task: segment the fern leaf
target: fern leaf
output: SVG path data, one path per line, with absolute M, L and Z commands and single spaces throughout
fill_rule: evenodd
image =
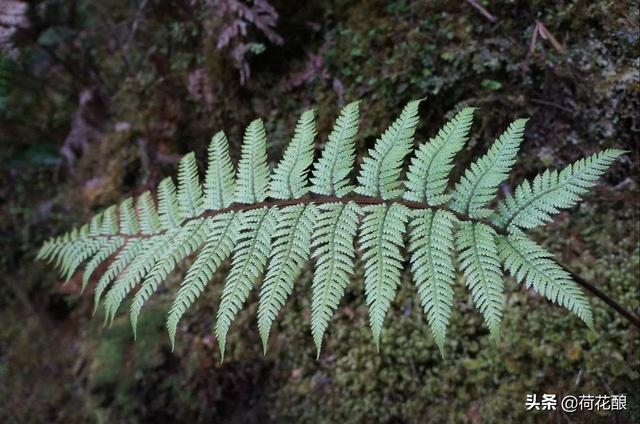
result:
M 114 205 L 107 208 L 103 213 L 103 217 L 101 225 L 101 231 L 100 231 L 102 235 L 113 235 L 117 234 L 118 230 L 118 226 L 116 213 L 116 209 L 115 205 Z
M 160 231 L 160 223 L 153 199 L 150 192 L 146 191 L 138 197 L 137 204 L 137 208 L 141 234 L 154 234 Z
M 132 235 L 138 233 L 140 229 L 139 227 L 138 218 L 135 212 L 133 205 L 133 198 L 127 198 L 118 206 L 119 214 L 120 232 L 126 235 Z
M 317 350 L 317 354 L 319 358 L 323 336 L 332 316 L 335 312 L 354 271 L 354 261 L 355 255 L 354 238 L 357 231 L 360 208 L 357 204 L 350 202 L 345 204 L 341 203 L 335 203 L 320 205 L 317 220 L 312 239 L 312 245 L 317 262 L 312 284 L 311 328 L 313 337 Z
M 36 256 L 35 260 L 48 260 L 50 256 L 55 249 L 57 245 L 57 238 L 52 238 L 45 241 L 40 248 Z
M 497 236 L 498 250 L 505 269 L 520 283 L 524 283 L 528 290 L 531 286 L 539 294 L 573 312 L 585 322 L 593 330 L 593 320 L 590 305 L 581 290 L 572 279 L 569 273 L 560 267 L 553 259 L 553 255 L 525 236 L 512 234 L 507 236 Z
M 263 201 L 267 197 L 269 184 L 270 179 L 266 153 L 266 136 L 262 120 L 258 119 L 252 122 L 247 128 L 244 137 L 241 153 L 241 158 L 238 167 L 238 171 L 236 184 L 235 201 L 238 203 L 251 204 Z
M 481 223 L 463 222 L 457 233 L 457 244 L 459 267 L 464 274 L 467 285 L 471 291 L 474 303 L 483 315 L 486 323 L 496 342 L 499 338 L 499 330 L 502 317 L 503 301 L 503 281 L 496 244 L 494 240 L 495 232 L 491 227 Z
M 200 184 L 195 154 L 192 152 L 184 156 L 181 160 L 179 165 L 178 180 L 178 191 L 177 196 L 181 217 L 185 219 L 198 216 L 203 211 L 203 197 L 202 188 Z
M 160 223 L 163 229 L 167 230 L 178 227 L 181 224 L 180 211 L 178 204 L 176 189 L 175 185 L 171 177 L 167 177 L 161 181 L 158 187 L 158 210 Z
M 71 278 L 82 263 L 97 253 L 107 243 L 107 239 L 91 239 L 83 238 L 70 243 L 67 249 L 65 249 L 63 255 L 61 263 L 61 272 L 66 284 Z
M 57 269 L 62 272 L 63 263 L 65 257 L 68 253 L 73 247 L 73 243 L 77 240 L 77 230 L 76 229 L 64 235 L 59 242 L 57 242 L 52 250 L 49 258 L 49 262 L 53 264 L 55 269 Z
M 81 292 L 84 292 L 92 274 L 105 260 L 113 255 L 124 243 L 124 239 L 120 237 L 116 237 L 111 239 L 100 249 L 86 266 L 83 274 Z
M 143 306 L 149 298 L 157 289 L 159 285 L 175 268 L 178 264 L 202 245 L 205 236 L 206 228 L 203 224 L 204 221 L 200 219 L 188 222 L 173 238 L 160 258 L 146 276 L 142 282 L 141 286 L 134 297 L 130 310 L 130 317 L 135 339 L 138 317 Z
M 465 172 L 461 179 L 456 185 L 450 207 L 457 212 L 467 215 L 472 218 L 487 218 L 492 212 L 485 207 L 494 197 L 498 187 L 508 176 L 509 172 L 514 164 L 519 147 L 522 141 L 526 119 L 517 119 L 509 127 L 493 144 L 487 153 L 471 165 Z
M 474 109 L 462 109 L 433 138 L 418 147 L 402 181 L 404 158 L 411 152 L 421 99 L 407 103 L 399 117 L 378 138 L 359 168 L 356 187 L 351 182 L 359 117 L 359 102 L 350 103 L 341 110 L 318 160 L 314 163 L 315 112 L 308 110 L 299 117 L 294 134 L 272 176 L 266 153 L 266 133 L 261 119 L 252 121 L 245 131 L 236 173 L 230 157 L 228 140 L 222 131 L 214 135 L 208 149 L 208 166 L 201 186 L 195 154 L 189 153 L 180 161 L 177 183 L 169 176 L 157 186 L 157 202 L 149 191 L 96 214 L 89 222 L 44 242 L 36 257 L 50 263 L 68 281 L 84 262 L 83 291 L 101 264 L 109 263 L 94 289 L 94 314 L 100 301 L 106 306 L 105 322 L 112 321 L 125 297 L 140 285 L 132 300 L 130 315 L 134 335 L 141 308 L 181 261 L 201 248 L 178 290 L 165 323 L 173 346 L 179 321 L 233 251 L 233 260 L 223 288 L 214 331 L 224 357 L 229 328 L 263 273 L 258 306 L 258 325 L 265 353 L 270 331 L 313 249 L 316 265 L 312 283 L 311 331 L 319 356 L 325 333 L 354 272 L 355 240 L 357 236 L 364 267 L 364 290 L 374 342 L 378 348 L 385 317 L 398 290 L 402 268 L 410 265 L 422 307 L 438 348 L 443 355 L 453 301 L 456 256 L 473 301 L 497 341 L 504 303 L 501 265 L 519 281 L 575 313 L 591 327 L 593 319 L 589 304 L 569 273 L 552 260 L 551 254 L 524 236 L 522 230 L 543 224 L 559 211 L 573 206 L 623 151 L 612 148 L 578 161 L 561 171 L 547 171 L 522 184 L 498 204 L 496 213 L 490 209 L 500 184 L 508 177 L 523 137 L 526 119 L 515 120 L 482 157 L 472 163 L 452 190 L 447 190 L 455 156 L 466 143 Z M 404 234 L 409 221 L 409 264 L 403 261 Z M 354 192 L 361 196 L 344 197 Z
M 180 230 L 173 230 L 163 234 L 146 240 L 145 246 L 128 266 L 121 277 L 116 281 L 105 296 L 105 305 L 106 315 L 105 320 L 112 323 L 118 308 L 127 295 L 134 289 L 162 256 Z
M 220 346 L 221 354 L 224 359 L 226 343 L 226 336 L 230 326 L 237 312 L 241 309 L 257 279 L 263 271 L 266 264 L 272 248 L 271 238 L 280 215 L 276 209 L 263 208 L 247 211 L 242 214 L 242 231 L 236 241 L 236 246 L 233 257 L 232 266 L 224 286 L 216 321 L 215 334 Z
M 365 269 L 364 278 L 366 301 L 369 308 L 370 322 L 374 341 L 378 350 L 380 336 L 385 316 L 400 284 L 400 276 L 403 258 L 400 253 L 400 249 L 403 245 L 403 236 L 408 215 L 408 209 L 403 205 L 395 203 L 390 205 L 374 205 L 363 208 L 365 214 L 362 224 L 359 238 Z
M 284 207 L 281 211 L 281 217 L 275 229 L 273 247 L 264 283 L 261 289 L 258 310 L 258 325 L 265 353 L 266 353 L 267 345 L 270 329 L 280 310 L 293 290 L 294 282 L 308 258 L 310 253 L 311 237 L 317 212 L 316 205 L 309 204 Z
M 88 236 L 94 237 L 99 236 L 101 231 L 102 216 L 104 212 L 105 211 L 101 211 L 92 218 L 89 224 L 89 227 Z
M 209 146 L 208 153 L 208 167 L 205 179 L 205 205 L 206 209 L 215 210 L 226 208 L 233 202 L 234 191 L 235 187 L 234 178 L 234 169 L 229 152 L 228 142 L 224 132 L 221 131 L 215 134 Z
M 449 201 L 450 195 L 443 194 L 447 187 L 449 174 L 453 167 L 452 159 L 464 146 L 468 138 L 468 133 L 472 122 L 474 109 L 466 108 L 461 111 L 440 130 L 436 136 L 427 143 L 422 144 L 417 151 L 408 168 L 406 186 L 407 190 L 404 195 L 404 199 L 426 203 L 431 206 L 441 205 Z
M 234 212 L 230 212 L 205 220 L 205 244 L 187 274 L 177 293 L 170 309 L 167 321 L 167 327 L 173 348 L 175 344 L 175 337 L 178 324 L 185 312 L 198 298 L 220 265 L 229 255 L 238 236 L 241 214 Z
M 93 314 L 95 314 L 98 308 L 102 295 L 111 282 L 137 257 L 138 253 L 146 247 L 149 239 L 130 239 L 124 245 L 114 260 L 109 266 L 98 282 L 94 292 L 94 305 Z
M 296 126 L 294 137 L 285 151 L 282 159 L 274 171 L 271 182 L 271 186 L 270 197 L 278 199 L 293 199 L 298 198 L 306 194 L 309 190 L 307 183 L 307 176 L 310 166 L 313 161 L 313 155 L 314 147 L 313 140 L 316 134 L 314 114 L 313 110 L 308 110 L 301 115 Z
M 534 228 L 551 220 L 553 214 L 576 205 L 584 193 L 594 186 L 596 181 L 607 169 L 625 151 L 614 149 L 609 149 L 584 159 L 579 160 L 560 171 L 547 171 L 535 177 L 531 184 L 526 180 L 515 189 L 514 195 L 508 195 L 498 206 L 499 213 L 497 221 L 502 227 L 511 230 L 517 227 L 526 228 Z
M 423 309 L 431 328 L 433 336 L 443 357 L 444 355 L 444 346 L 450 316 L 453 304 L 455 276 L 455 270 L 453 262 L 454 250 L 454 242 L 453 227 L 457 220 L 453 214 L 444 210 L 433 211 L 427 209 L 415 212 L 411 227 L 410 237 L 411 267 Z
M 328 141 L 319 159 L 314 165 L 311 181 L 312 185 L 311 192 L 318 194 L 341 197 L 351 192 L 354 188 L 349 182 L 348 176 L 354 165 L 355 157 L 355 138 L 357 134 L 359 121 L 359 100 L 345 106 L 341 111 L 328 138 Z
M 368 151 L 368 156 L 364 160 L 357 180 L 360 185 L 356 187 L 355 192 L 362 195 L 375 197 L 379 196 L 386 200 L 402 195 L 404 186 L 400 180 L 401 167 L 404 159 L 412 147 L 413 138 L 418 121 L 418 107 L 421 100 L 408 102 L 401 114 L 376 142 L 375 146 Z

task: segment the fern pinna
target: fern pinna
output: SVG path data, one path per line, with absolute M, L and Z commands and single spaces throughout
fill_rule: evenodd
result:
M 354 272 L 354 260 L 359 254 L 364 265 L 364 290 L 374 342 L 379 343 L 383 322 L 399 287 L 407 250 L 410 271 L 436 344 L 443 351 L 453 305 L 457 271 L 461 271 L 474 303 L 482 314 L 493 338 L 498 338 L 504 305 L 503 277 L 505 270 L 521 283 L 578 315 L 589 327 L 593 327 L 591 308 L 581 289 L 545 249 L 522 232 L 547 222 L 560 210 L 572 207 L 623 151 L 612 148 L 580 160 L 560 171 L 547 171 L 520 185 L 491 208 L 500 184 L 504 182 L 516 160 L 527 120 L 515 120 L 482 157 L 470 165 L 452 188 L 448 182 L 454 158 L 466 143 L 475 110 L 463 108 L 432 139 L 416 148 L 405 173 L 402 165 L 412 152 L 420 101 L 411 101 L 378 140 L 363 161 L 354 184 L 351 176 L 355 162 L 355 145 L 359 119 L 359 102 L 344 106 L 317 161 L 313 164 L 316 130 L 313 110 L 302 113 L 292 140 L 274 171 L 270 172 L 266 151 L 266 134 L 261 120 L 255 120 L 246 128 L 237 173 L 230 158 L 227 139 L 221 131 L 214 136 L 209 147 L 208 168 L 201 184 L 194 154 L 189 153 L 180 161 L 177 184 L 169 177 L 159 183 L 156 202 L 149 191 L 102 211 L 87 224 L 44 243 L 37 257 L 55 263 L 66 280 L 86 261 L 83 290 L 100 263 L 110 261 L 95 287 L 95 306 L 104 299 L 105 321 L 112 322 L 124 298 L 133 293 L 130 314 L 133 331 L 145 303 L 184 258 L 198 252 L 169 309 L 167 327 L 173 345 L 177 326 L 187 309 L 197 300 L 222 263 L 229 259 L 231 264 L 217 312 L 215 334 L 224 355 L 227 333 L 236 315 L 259 282 L 258 326 L 266 351 L 270 330 L 292 292 L 298 274 L 312 257 L 316 267 L 312 282 L 311 332 L 319 354 L 327 326 L 339 305 Z

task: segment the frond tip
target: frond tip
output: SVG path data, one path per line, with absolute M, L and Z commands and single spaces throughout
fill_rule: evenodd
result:
M 374 344 L 379 348 L 384 322 L 401 283 L 402 271 L 410 269 L 419 300 L 437 346 L 443 357 L 450 319 L 455 306 L 456 269 L 462 273 L 474 306 L 480 311 L 493 338 L 498 341 L 504 305 L 504 271 L 521 283 L 576 314 L 592 329 L 594 325 L 590 304 L 568 271 L 554 261 L 552 255 L 522 232 L 548 222 L 558 211 L 574 206 L 624 151 L 609 149 L 573 163 L 561 171 L 545 171 L 530 181 L 525 181 L 493 207 L 494 198 L 514 164 L 524 133 L 525 119 L 515 120 L 482 157 L 472 163 L 452 189 L 449 181 L 455 157 L 468 140 L 474 108 L 461 109 L 434 137 L 417 148 L 406 170 L 402 168 L 411 152 L 421 99 L 407 103 L 400 115 L 375 142 L 357 173 L 357 185 L 352 183 L 360 102 L 349 103 L 340 112 L 319 158 L 314 163 L 315 113 L 310 109 L 300 115 L 292 140 L 272 173 L 267 156 L 267 136 L 261 119 L 253 120 L 245 131 L 236 173 L 229 151 L 229 144 L 222 130 L 214 135 L 209 146 L 206 173 L 201 183 L 195 153 L 188 153 L 180 162 L 176 184 L 170 176 L 159 182 L 156 197 L 149 191 L 104 210 L 86 224 L 45 242 L 36 257 L 54 264 L 66 281 L 86 262 L 81 290 L 90 285 L 92 277 L 106 264 L 94 287 L 94 314 L 101 300 L 105 307 L 105 323 L 113 321 L 121 304 L 132 294 L 130 314 L 133 331 L 145 305 L 179 264 L 192 254 L 196 255 L 176 292 L 165 323 L 173 348 L 179 323 L 191 306 L 199 299 L 227 260 L 231 263 L 217 311 L 214 329 L 223 360 L 230 328 L 255 286 L 259 284 L 258 326 L 265 353 L 270 334 L 305 265 L 313 256 L 315 265 L 311 287 L 311 333 L 319 356 L 330 323 L 354 274 L 356 257 L 361 256 L 364 268 L 364 292 Z M 409 261 L 405 259 L 405 238 L 408 242 Z

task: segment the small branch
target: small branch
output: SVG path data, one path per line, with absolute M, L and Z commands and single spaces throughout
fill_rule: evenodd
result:
M 529 100 L 533 103 L 539 104 L 556 108 L 570 113 L 574 113 L 576 111 L 566 107 L 553 102 L 533 98 Z
M 273 200 L 252 204 L 238 204 L 219 210 L 208 210 L 197 216 L 185 220 L 181 223 L 182 227 L 188 222 L 197 219 L 214 217 L 229 212 L 240 212 L 268 207 L 282 207 L 298 205 L 338 203 L 346 203 L 351 202 L 361 205 L 377 205 L 398 203 L 415 210 L 429 209 L 434 210 L 446 210 L 454 214 L 459 220 L 482 223 L 490 226 L 499 234 L 506 235 L 507 233 L 505 229 L 485 220 L 478 220 L 444 207 L 430 206 L 426 203 L 411 201 L 403 199 L 384 199 L 377 197 L 351 196 L 344 197 L 326 196 L 315 196 L 311 195 L 297 199 Z M 596 287 L 563 265 L 559 264 L 564 270 L 570 274 L 575 282 L 593 295 L 600 299 L 640 330 L 640 319 Z M 122 237 L 126 239 L 137 238 L 149 238 L 167 231 L 163 231 L 149 235 L 138 234 L 130 235 L 119 233 L 108 237 Z
M 497 18 L 486 10 L 483 6 L 478 3 L 477 0 L 466 0 L 469 4 L 479 12 L 489 21 L 493 23 L 497 22 Z

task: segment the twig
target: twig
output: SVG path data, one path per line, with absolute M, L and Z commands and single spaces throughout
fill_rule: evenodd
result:
M 533 99 L 533 98 L 529 100 L 533 103 L 544 105 L 557 108 L 558 109 L 571 113 L 575 112 L 575 110 L 570 109 L 564 106 L 552 102 L 539 99 Z
M 477 0 L 466 0 L 469 4 L 479 12 L 488 20 L 493 23 L 497 22 L 497 18 L 486 10 L 483 6 L 478 3 Z
M 527 71 L 530 57 L 533 55 L 537 42 L 538 35 L 544 40 L 548 40 L 555 49 L 560 53 L 565 53 L 565 49 L 552 34 L 541 21 L 536 20 L 532 34 L 529 47 L 523 65 L 524 70 Z
M 143 10 L 146 5 L 148 0 L 142 0 L 139 6 L 133 21 L 131 29 L 123 46 L 123 51 L 127 51 L 130 43 L 138 29 L 139 23 Z

